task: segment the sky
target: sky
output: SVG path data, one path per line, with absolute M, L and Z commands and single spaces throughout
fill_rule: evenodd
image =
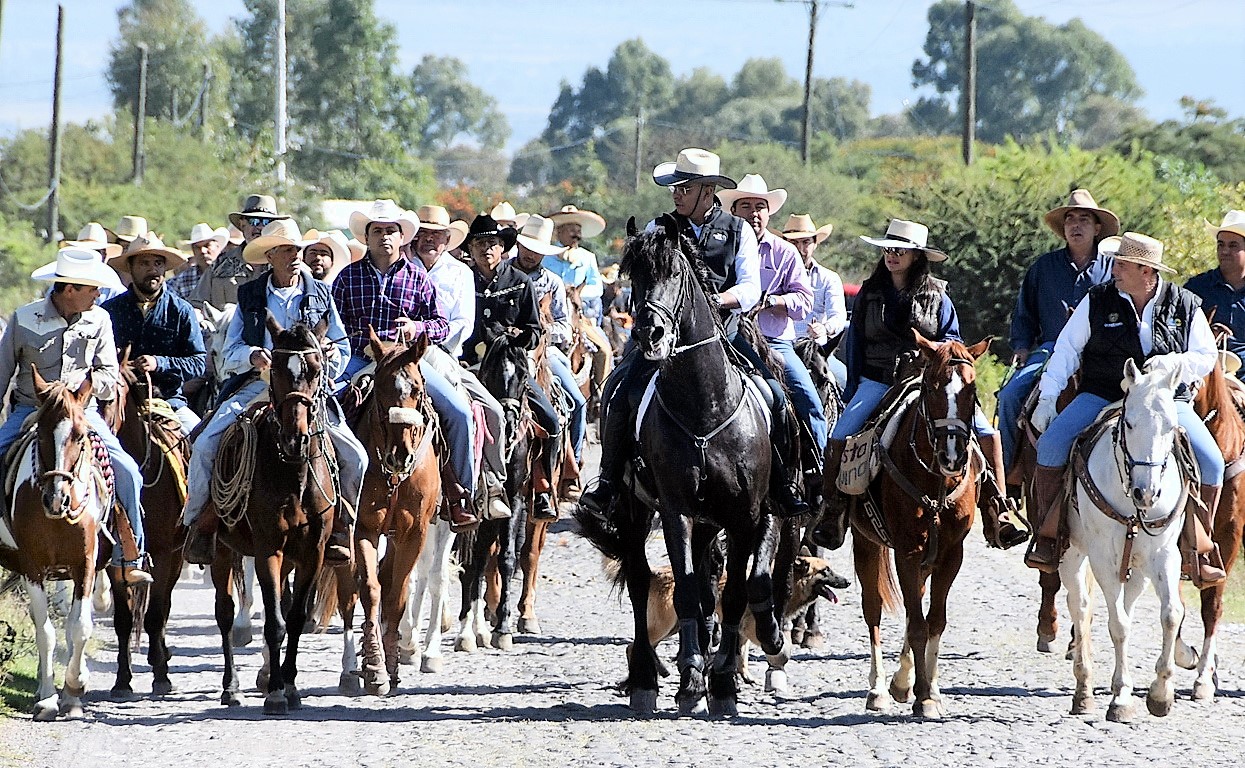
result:
M 511 152 L 540 133 L 563 79 L 578 86 L 588 66 L 604 68 L 618 43 L 637 37 L 669 61 L 677 76 L 705 66 L 730 79 L 748 58 L 780 56 L 792 77 L 803 80 L 809 17 L 805 3 L 776 0 L 577 0 L 376 0 L 377 15 L 397 27 L 401 66 L 409 71 L 423 55 L 455 56 L 466 62 L 471 81 L 495 97 L 512 128 Z M 1059 25 L 1077 16 L 1127 57 L 1145 94 L 1138 103 L 1156 120 L 1182 117 L 1178 101 L 1183 94 L 1213 100 L 1233 117 L 1245 117 L 1245 0 L 1017 0 L 1022 11 Z M 896 113 L 921 95 L 911 85 L 911 65 L 922 53 L 930 0 L 854 0 L 854 8 L 825 5 L 819 16 L 814 75 L 862 80 L 871 86 L 873 115 Z M 57 4 L 49 0 L 7 0 L 0 30 L 0 137 L 50 124 Z M 109 113 L 112 99 L 104 75 L 110 45 L 117 35 L 117 0 L 63 0 L 66 16 L 62 111 L 66 121 L 79 122 Z M 242 0 L 191 0 L 212 31 L 221 31 L 243 12 Z M 979 3 L 979 13 L 988 13 L 988 1 Z

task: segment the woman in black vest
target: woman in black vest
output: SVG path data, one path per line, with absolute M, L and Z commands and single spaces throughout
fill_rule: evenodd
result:
M 1212 370 L 1217 353 L 1213 335 L 1195 294 L 1162 279 L 1159 273 L 1175 271 L 1162 263 L 1163 243 L 1142 234 L 1126 232 L 1122 237 L 1106 239 L 1100 248 L 1107 252 L 1114 246 L 1113 282 L 1096 286 L 1078 306 L 1060 334 L 1039 385 L 1039 400 L 1031 423 L 1043 433 L 1038 442 L 1035 477 L 1035 525 L 1038 531 L 1024 561 L 1032 567 L 1049 572 L 1057 570 L 1061 555 L 1057 545 L 1065 467 L 1077 436 L 1093 422 L 1104 407 L 1123 398 L 1121 387 L 1125 362 L 1131 358 L 1138 367 L 1157 355 L 1178 356 L 1183 366 L 1183 381 L 1176 394 L 1179 424 L 1187 433 L 1200 469 L 1203 522 L 1210 531 L 1224 474 L 1224 459 L 1210 432 L 1191 406 L 1192 389 Z M 1198 557 L 1202 585 L 1207 587 L 1225 578 L 1216 552 Z M 1056 400 L 1077 368 L 1082 374 L 1077 397 L 1056 416 Z

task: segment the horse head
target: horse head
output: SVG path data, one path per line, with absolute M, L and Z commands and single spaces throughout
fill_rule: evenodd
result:
M 520 436 L 524 414 L 523 410 L 531 371 L 531 363 L 526 349 L 507 335 L 502 335 L 493 341 L 481 357 L 479 376 L 481 382 L 497 399 L 503 407 L 506 423 L 507 444 L 503 453 L 508 457 Z
M 685 313 L 692 303 L 709 305 L 702 290 L 696 290 L 701 278 L 693 264 L 695 245 L 680 232 L 677 221 L 669 213 L 657 218 L 653 230 L 637 233 L 633 217 L 628 223 L 628 235 L 619 269 L 631 277 L 635 314 L 632 338 L 647 359 L 658 361 L 665 360 L 675 354 L 680 337 L 691 332 L 691 324 Z
M 88 437 L 90 430 L 85 411 L 92 397 L 93 384 L 89 374 L 76 391 L 61 382 L 44 380 L 37 368 L 32 364 L 35 392 L 40 405 L 36 416 L 38 439 L 36 477 L 42 493 L 42 502 L 48 514 L 56 516 L 73 516 L 82 506 L 88 493 L 90 478 L 83 465 L 91 461 L 91 450 Z
M 1162 476 L 1174 448 L 1174 437 L 1178 424 L 1174 393 L 1181 381 L 1182 364 L 1169 365 L 1167 360 L 1177 360 L 1172 356 L 1158 356 L 1147 362 L 1143 371 L 1131 359 L 1126 361 L 1121 386 L 1124 393 L 1123 405 L 1115 435 L 1119 458 L 1122 462 L 1127 495 L 1139 512 L 1148 510 L 1155 504 L 1160 494 Z
M 975 362 L 989 347 L 991 336 L 970 347 L 958 341 L 938 343 L 927 340 L 915 329 L 913 333 L 924 365 L 920 406 L 925 421 L 928 440 L 933 447 L 936 466 L 945 477 L 956 477 L 965 471 L 969 459 L 973 420 L 976 407 Z
M 422 436 L 432 427 L 426 416 L 426 392 L 424 379 L 418 364 L 430 345 L 426 334 L 422 334 L 410 343 L 388 343 L 380 339 L 369 326 L 369 344 L 377 364 L 372 395 L 374 412 L 378 417 L 380 438 L 375 447 L 378 459 L 383 470 L 391 475 L 405 478 L 413 472 Z
M 310 440 L 318 417 L 323 418 L 323 410 L 321 378 L 324 366 L 322 343 L 327 327 L 327 321 L 323 320 L 313 329 L 300 322 L 284 330 L 269 312 L 266 323 L 273 342 L 269 387 L 271 401 L 278 423 L 278 452 L 286 463 L 300 463 L 308 460 Z

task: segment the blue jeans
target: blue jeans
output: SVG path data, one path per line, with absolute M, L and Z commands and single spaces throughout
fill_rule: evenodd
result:
M 1016 371 L 998 395 L 996 408 L 998 427 L 1001 434 L 1004 464 L 1010 467 L 1015 457 L 1019 435 L 1018 421 L 1025 401 L 1039 381 L 1041 372 L 1052 351 L 1053 344 L 1044 344 L 1033 350 L 1024 365 Z
M 106 450 L 113 469 L 117 499 L 123 508 L 131 526 L 140 559 L 145 551 L 145 540 L 140 495 L 143 481 L 140 469 L 134 459 L 124 450 L 114 434 L 104 421 L 95 405 L 91 404 L 86 410 L 86 418 L 93 431 L 98 434 Z M 0 457 L 20 437 L 22 422 L 36 410 L 34 406 L 14 404 L 8 418 L 0 428 Z M 138 566 L 138 561 L 122 562 L 122 547 L 113 546 L 112 565 Z
M 586 401 L 575 380 L 569 360 L 561 350 L 549 345 L 547 358 L 552 375 L 557 377 L 572 402 L 569 424 L 570 435 L 576 460 L 580 461 L 582 457 L 582 448 L 586 425 Z
M 838 386 L 840 394 L 846 390 L 847 382 L 847 370 L 844 362 L 834 355 L 830 355 L 827 359 L 827 366 Z
M 852 398 L 845 407 L 834 428 L 831 439 L 842 441 L 862 430 L 872 416 L 890 388 L 890 386 L 862 377 Z M 995 431 L 979 407 L 974 409 L 973 422 L 973 430 L 979 436 L 995 435 Z
M 581 309 L 583 316 L 590 319 L 591 321 L 599 326 L 602 320 L 602 299 L 599 295 L 595 297 L 587 297 L 582 299 Z
M 793 405 L 799 418 L 808 426 L 815 442 L 818 455 L 824 452 L 828 430 L 822 403 L 806 367 L 794 349 L 793 341 L 781 339 L 768 339 L 769 347 L 782 357 L 788 387 Z

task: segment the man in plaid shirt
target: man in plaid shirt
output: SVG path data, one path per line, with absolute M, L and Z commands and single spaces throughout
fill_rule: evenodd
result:
M 188 240 L 191 257 L 186 267 L 167 280 L 166 287 L 180 298 L 189 300 L 196 290 L 202 275 L 210 269 L 228 242 L 228 230 L 221 228 L 214 229 L 205 223 L 198 223 L 192 229 Z

